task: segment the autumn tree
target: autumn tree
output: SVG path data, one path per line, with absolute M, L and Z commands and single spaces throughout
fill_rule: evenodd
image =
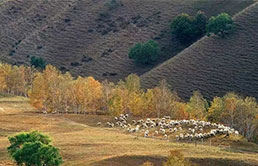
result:
M 155 102 L 157 114 L 157 117 L 160 117 L 161 115 L 170 114 L 172 98 L 173 98 L 171 91 L 169 87 L 169 86 L 165 80 L 161 80 L 159 84 L 159 86 L 155 87 L 153 90 L 155 98 L 154 102 Z
M 102 83 L 102 101 L 103 107 L 102 107 L 106 113 L 107 111 L 108 113 L 108 106 L 111 95 L 115 85 L 113 84 L 115 83 L 109 82 L 106 80 L 105 79 Z
M 208 111 L 208 115 L 207 117 L 208 119 L 214 121 L 212 122 L 217 122 L 225 124 L 236 129 L 249 140 L 254 140 L 255 138 L 255 134 L 257 133 L 258 129 L 258 107 L 256 99 L 254 98 L 249 97 L 243 98 L 239 96 L 234 93 L 229 93 L 227 94 L 221 98 L 217 97 L 212 101 L 211 106 Z
M 200 119 L 202 120 L 206 118 L 208 106 L 208 103 L 203 97 L 199 91 L 195 91 L 194 93 L 193 91 L 193 95 L 190 99 L 190 100 L 187 105 L 188 105 L 187 108 L 187 112 L 189 113 L 190 117 L 196 119 Z

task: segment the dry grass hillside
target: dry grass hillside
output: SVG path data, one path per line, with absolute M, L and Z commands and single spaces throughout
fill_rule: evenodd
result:
M 54 144 L 59 148 L 64 159 L 64 166 L 138 166 L 147 161 L 151 161 L 156 166 L 160 166 L 165 161 L 169 151 L 174 149 L 181 150 L 185 156 L 198 166 L 202 166 L 206 165 L 213 166 L 257 166 L 258 162 L 257 156 L 258 152 L 258 146 L 248 142 L 241 137 L 234 137 L 213 139 L 210 146 L 210 142 L 198 143 L 196 147 L 194 143 L 181 143 L 176 141 L 172 141 L 149 138 L 137 137 L 117 128 L 109 128 L 102 126 L 95 126 L 98 121 L 106 122 L 111 120 L 111 117 L 106 116 L 61 114 L 47 114 L 49 115 L 35 113 L 28 103 L 28 99 L 19 97 L 0 97 L 0 166 L 14 166 L 14 163 L 10 161 L 6 148 L 9 146 L 8 137 L 22 131 L 38 130 L 47 134 L 53 138 Z
M 194 90 L 200 90 L 204 96 L 210 98 L 214 96 L 221 96 L 230 91 L 234 91 L 244 95 L 258 97 L 258 50 L 257 46 L 258 40 L 258 4 L 257 2 L 240 13 L 234 18 L 237 27 L 235 32 L 229 35 L 224 39 L 215 36 L 203 38 L 186 49 L 174 57 L 147 73 L 141 77 L 143 85 L 146 87 L 157 85 L 159 80 L 164 79 L 168 80 L 168 82 L 179 94 L 182 98 L 188 98 Z
M 40 0 L 3 0 L 0 4 L 0 60 L 6 62 L 14 64 L 29 64 L 30 56 L 39 56 L 64 71 L 69 71 L 75 75 L 91 75 L 101 80 L 106 79 L 116 81 L 126 76 L 131 73 L 136 73 L 140 75 L 150 70 L 155 66 L 141 67 L 135 65 L 127 56 L 129 48 L 135 43 L 152 39 L 157 41 L 162 45 L 163 56 L 158 63 L 163 62 L 183 50 L 187 46 L 181 46 L 173 37 L 171 41 L 169 30 L 169 24 L 174 16 L 183 12 L 191 14 L 195 14 L 200 9 L 206 12 L 208 16 L 215 15 L 222 12 L 227 12 L 233 15 L 253 3 L 253 0 L 209 0 L 205 1 L 201 0 L 131 0 L 118 0 L 121 4 L 115 9 L 111 11 L 107 10 L 103 5 L 110 0 L 56 0 L 52 1 Z

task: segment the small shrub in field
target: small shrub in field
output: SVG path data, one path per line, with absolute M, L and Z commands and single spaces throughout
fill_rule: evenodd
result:
M 31 56 L 30 62 L 31 66 L 34 66 L 36 68 L 45 69 L 46 65 L 46 64 L 45 60 L 39 57 L 37 57 L 33 56 L 32 58 Z
M 144 162 L 141 166 L 154 166 L 153 163 L 152 163 L 148 161 Z
M 176 150 L 171 150 L 169 155 L 167 161 L 163 163 L 163 166 L 189 166 L 191 165 L 190 161 L 189 161 L 184 158 L 184 155 L 180 152 L 182 151 Z
M 135 46 L 130 49 L 129 53 L 129 57 L 130 59 L 134 59 L 136 63 L 147 64 L 157 61 L 160 55 L 160 48 L 158 43 L 152 40 L 147 41 L 149 42 L 143 43 L 137 43 Z
M 209 19 L 207 26 L 207 30 L 208 36 L 212 33 L 216 35 L 218 35 L 222 37 L 223 39 L 225 36 L 225 34 L 231 32 L 233 28 L 233 21 L 231 17 L 231 16 L 226 13 L 222 13 L 215 17 L 214 16 Z
M 62 158 L 59 153 L 59 150 L 50 144 L 51 141 L 49 137 L 40 133 L 36 131 L 32 131 L 34 132 L 26 133 L 22 133 L 15 135 L 17 136 L 10 137 L 8 138 L 11 145 L 7 148 L 8 151 L 12 159 L 16 161 L 17 165 L 36 166 L 57 166 L 61 165 L 62 161 Z

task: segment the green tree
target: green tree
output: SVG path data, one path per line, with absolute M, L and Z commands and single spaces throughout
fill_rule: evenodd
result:
M 45 60 L 39 57 L 36 57 L 34 56 L 30 58 L 30 62 L 31 66 L 34 66 L 36 68 L 45 69 L 45 68 L 47 64 Z
M 193 91 L 193 95 L 190 99 L 190 100 L 187 105 L 187 111 L 190 115 L 190 117 L 196 119 L 200 119 L 202 120 L 206 118 L 207 112 L 209 105 L 208 107 L 208 102 L 204 98 L 199 91 L 195 91 L 194 93 Z
M 199 11 L 195 16 L 196 17 L 192 17 L 187 14 L 183 13 L 175 17 L 175 18 L 172 22 L 170 27 L 171 29 L 171 33 L 175 35 L 178 40 L 183 43 L 190 43 L 196 40 L 204 35 L 206 31 L 207 18 L 204 12 Z
M 40 133 L 36 131 L 32 131 L 34 132 L 26 133 L 22 133 L 15 135 L 17 136 L 10 137 L 8 138 L 11 145 L 7 148 L 10 155 L 16 162 L 17 164 L 21 166 L 25 164 L 27 166 L 59 166 L 63 162 L 58 149 L 51 145 L 51 141 L 49 137 Z
M 193 31 L 195 31 L 194 34 L 195 38 L 198 38 L 203 36 L 203 34 L 204 36 L 206 32 L 207 18 L 207 17 L 204 12 L 200 11 L 199 10 L 195 16 L 194 21 L 195 30 Z
M 158 43 L 152 40 L 147 41 L 149 42 L 143 43 L 137 43 L 135 46 L 130 49 L 129 53 L 129 57 L 130 59 L 134 59 L 136 63 L 147 64 L 157 61 L 160 55 L 160 48 Z
M 193 35 L 192 36 L 194 27 L 193 26 L 193 18 L 188 15 L 189 14 L 182 13 L 174 18 L 170 26 L 172 35 L 173 34 L 177 36 L 175 37 L 178 38 L 181 42 L 186 43 L 190 41 L 192 41 Z
M 226 13 L 222 13 L 215 17 L 214 16 L 209 19 L 207 26 L 207 34 L 208 36 L 213 33 L 213 34 L 221 36 L 223 39 L 225 36 L 225 34 L 231 32 L 233 28 L 233 21 L 230 15 Z

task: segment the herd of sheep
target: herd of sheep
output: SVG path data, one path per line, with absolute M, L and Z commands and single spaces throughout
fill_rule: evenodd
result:
M 115 117 L 113 122 L 106 122 L 107 127 L 119 127 L 125 130 L 130 133 L 136 133 L 145 137 L 154 137 L 166 139 L 171 138 L 169 139 L 174 139 L 182 141 L 182 140 L 189 141 L 194 141 L 207 139 L 213 137 L 217 135 L 225 135 L 229 136 L 231 134 L 239 135 L 238 131 L 232 128 L 225 126 L 221 124 L 214 123 L 198 120 L 171 120 L 170 116 L 166 116 L 162 118 L 157 118 L 153 119 L 147 118 L 146 120 L 140 119 L 142 120 L 132 120 L 130 125 L 128 122 L 128 114 L 121 114 L 119 117 Z M 98 122 L 97 125 L 101 125 L 101 122 Z

